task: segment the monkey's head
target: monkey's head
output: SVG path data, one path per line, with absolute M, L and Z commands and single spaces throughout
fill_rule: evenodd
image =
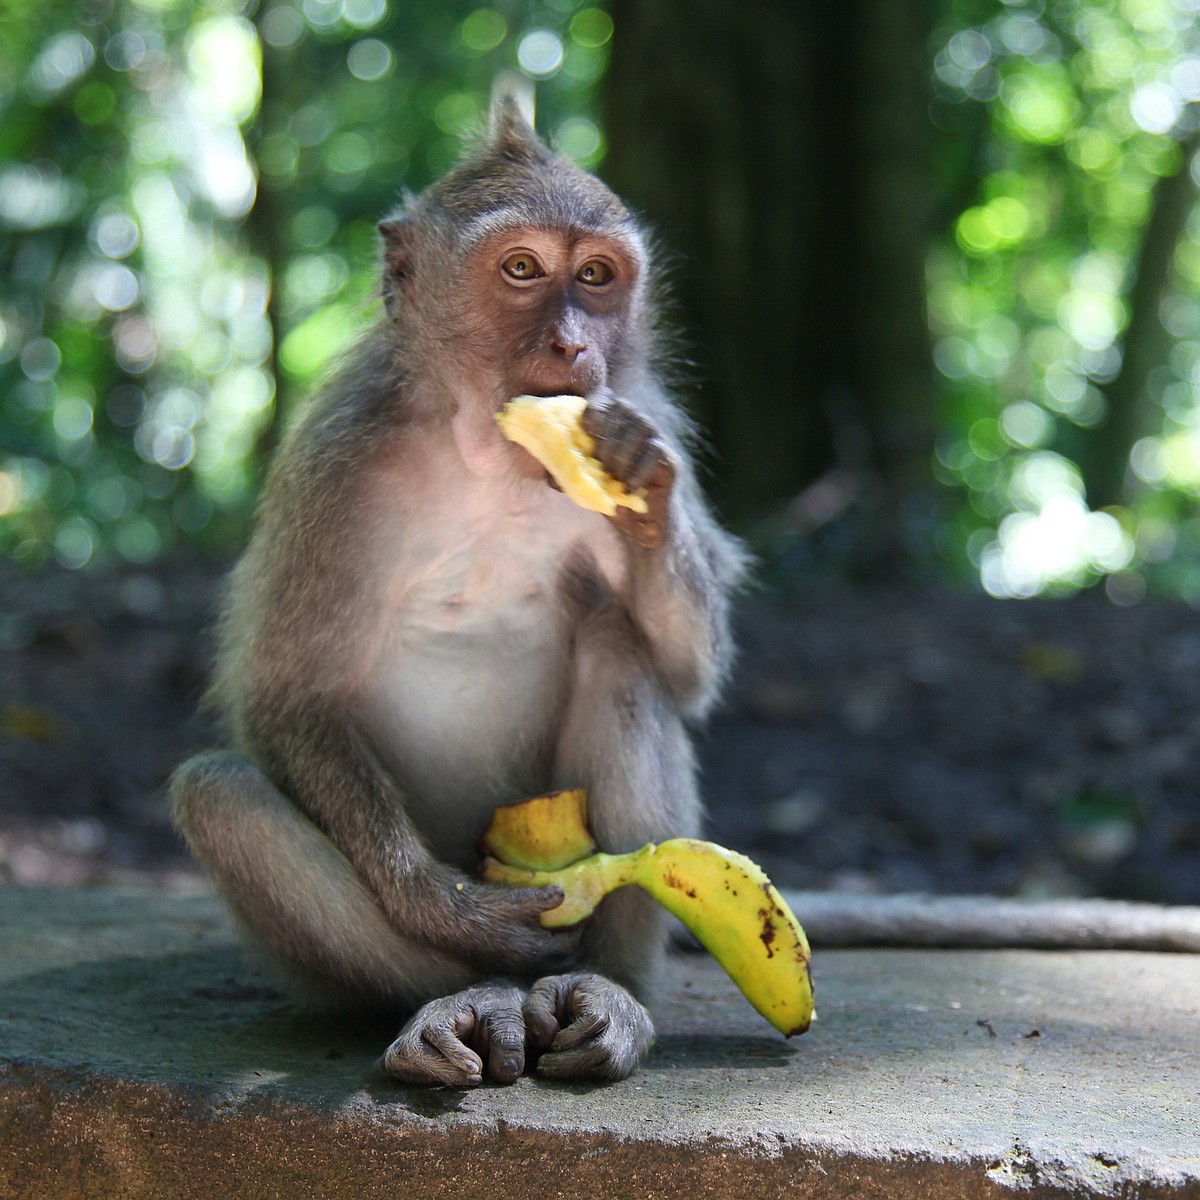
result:
M 648 266 L 646 245 L 631 215 L 612 192 L 596 178 L 546 149 L 507 96 L 494 106 L 487 136 L 449 173 L 379 227 L 384 241 L 383 292 L 403 349 L 418 349 L 421 362 L 443 364 L 456 380 L 470 379 L 470 390 L 493 408 L 517 394 L 589 394 L 612 382 L 626 364 L 639 361 Z

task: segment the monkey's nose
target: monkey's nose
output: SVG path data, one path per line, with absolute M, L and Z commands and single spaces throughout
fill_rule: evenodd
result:
M 586 352 L 587 346 L 576 342 L 552 338 L 549 343 L 553 351 L 564 358 L 572 366 L 578 358 Z

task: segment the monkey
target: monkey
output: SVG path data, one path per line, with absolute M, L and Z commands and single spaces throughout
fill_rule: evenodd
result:
M 218 621 L 216 662 L 206 701 L 220 719 L 227 747 L 203 752 L 176 769 L 170 787 L 174 821 L 246 936 L 303 992 L 339 1006 L 379 1009 L 406 1021 L 380 1063 L 395 1081 L 463 1087 L 511 1082 L 531 1070 L 553 1079 L 620 1080 L 637 1069 L 654 1037 L 649 1005 L 669 937 L 663 912 L 637 888 L 617 891 L 577 930 L 545 930 L 539 918 L 562 902 L 561 888 L 509 889 L 480 882 L 478 840 L 496 807 L 561 787 L 586 787 L 592 833 L 602 851 L 623 852 L 673 836 L 696 836 L 701 820 L 691 732 L 716 701 L 731 664 L 730 599 L 747 566 L 741 543 L 718 524 L 699 487 L 691 428 L 672 390 L 656 303 L 659 274 L 646 232 L 607 185 L 546 147 L 508 97 L 494 103 L 486 133 L 445 175 L 382 222 L 382 311 L 342 368 L 291 422 L 269 470 L 245 551 L 230 576 Z M 611 518 L 577 507 L 552 485 L 540 463 L 500 434 L 493 415 L 516 394 L 585 396 L 584 423 L 606 472 L 647 499 L 646 514 L 623 508 Z

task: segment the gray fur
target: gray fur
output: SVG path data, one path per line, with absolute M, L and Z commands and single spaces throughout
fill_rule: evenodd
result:
M 588 1078 L 627 1075 L 650 1044 L 650 1024 L 625 988 L 645 997 L 652 988 L 667 936 L 658 910 L 639 893 L 612 896 L 582 931 L 545 931 L 538 917 L 561 899 L 557 889 L 513 890 L 479 883 L 477 840 L 495 807 L 558 786 L 587 786 L 596 840 L 609 851 L 699 830 L 699 805 L 686 722 L 705 715 L 729 665 L 728 596 L 742 569 L 742 553 L 705 508 L 689 457 L 686 423 L 654 369 L 650 266 L 633 218 L 602 184 L 546 151 L 509 105 L 498 106 L 488 140 L 382 230 L 387 317 L 365 335 L 341 372 L 292 424 L 269 475 L 249 545 L 231 579 L 220 622 L 219 658 L 208 701 L 223 720 L 230 748 L 184 763 L 171 784 L 176 821 L 248 935 L 301 986 L 344 1003 L 381 1005 L 401 1016 L 422 1006 L 385 1059 L 389 1075 L 465 1084 L 513 1078 L 513 1044 L 527 985 L 576 963 L 589 971 L 534 993 L 575 997 L 554 1009 L 565 1026 L 553 1073 Z M 598 454 L 614 472 L 652 481 L 652 518 L 613 523 L 569 503 L 497 433 L 491 414 L 514 393 L 535 389 L 584 393 L 607 424 Z M 548 263 L 545 285 L 522 289 L 502 278 L 495 259 L 512 238 Z M 572 264 L 599 253 L 617 266 L 618 285 L 589 292 Z M 577 358 L 559 344 L 584 336 L 589 350 Z

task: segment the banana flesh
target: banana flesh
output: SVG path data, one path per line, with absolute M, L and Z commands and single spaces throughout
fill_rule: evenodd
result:
M 679 919 L 718 961 L 754 1008 L 787 1037 L 806 1032 L 813 1018 L 813 996 L 809 967 L 810 949 L 803 929 L 763 871 L 747 857 L 710 842 L 678 837 L 625 854 L 599 853 L 553 871 L 510 866 L 492 858 L 485 859 L 484 880 L 521 887 L 562 886 L 565 896 L 562 906 L 541 914 L 544 927 L 570 926 L 587 917 L 608 892 L 627 885 L 640 886 Z
M 580 788 L 547 793 L 522 802 L 497 808 L 482 840 L 482 848 L 488 857 L 510 866 L 546 870 L 554 870 L 578 861 L 596 851 L 596 845 L 588 830 L 586 812 L 587 794 L 585 789 Z
M 584 508 L 612 517 L 620 506 L 645 514 L 649 506 L 643 495 L 629 492 L 620 482 L 610 476 L 594 456 L 595 440 L 582 429 L 581 418 L 587 404 L 586 398 L 576 396 L 536 397 L 525 395 L 513 399 L 494 416 L 504 436 L 526 450 L 544 466 L 567 497 Z

